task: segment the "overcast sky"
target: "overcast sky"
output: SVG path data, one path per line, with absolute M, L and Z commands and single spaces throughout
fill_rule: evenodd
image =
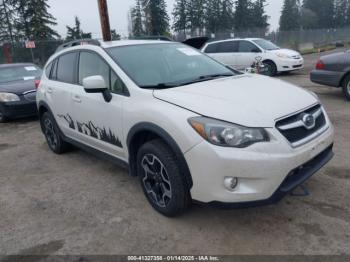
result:
M 97 0 L 49 0 L 49 4 L 51 7 L 50 11 L 57 19 L 58 24 L 56 29 L 64 38 L 66 35 L 66 25 L 74 26 L 74 16 L 78 16 L 82 23 L 82 29 L 86 32 L 92 32 L 94 38 L 100 38 L 101 36 L 97 4 Z M 128 35 L 128 21 L 127 16 L 128 12 L 135 1 L 133 0 L 108 0 L 111 28 L 123 35 Z M 269 22 L 272 29 L 276 29 L 278 26 L 279 19 L 283 2 L 283 0 L 267 0 L 268 5 L 266 9 L 269 16 L 271 17 Z M 171 14 L 175 0 L 166 0 L 168 8 L 169 16 Z

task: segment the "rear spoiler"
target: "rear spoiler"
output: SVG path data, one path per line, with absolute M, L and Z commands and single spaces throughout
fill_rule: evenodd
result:
M 195 38 L 190 38 L 182 42 L 182 43 L 195 48 L 197 49 L 201 49 L 210 39 L 209 37 L 193 37 Z

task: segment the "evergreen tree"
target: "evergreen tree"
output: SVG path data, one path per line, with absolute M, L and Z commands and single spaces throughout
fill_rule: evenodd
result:
M 221 4 L 221 0 L 208 0 L 206 14 L 205 21 L 206 25 L 206 29 L 211 33 L 216 33 L 221 31 L 222 22 L 221 19 L 221 9 L 222 11 Z
M 144 34 L 142 16 L 142 8 L 140 0 L 136 0 L 136 5 L 131 10 L 131 16 L 132 32 L 133 36 L 140 36 Z
M 81 23 L 78 17 L 76 15 L 75 20 L 75 26 L 73 27 L 66 26 L 67 30 L 67 35 L 66 40 L 70 40 L 85 39 L 90 39 L 92 38 L 92 34 L 90 33 L 84 33 L 81 28 Z
M 13 6 L 9 0 L 3 0 L 3 4 L 1 5 L 0 6 L 0 42 L 5 42 L 10 41 L 12 44 L 14 41 L 14 27 L 15 13 L 13 9 Z
M 188 29 L 188 1 L 190 0 L 176 0 L 174 7 L 173 13 L 172 13 L 174 20 L 172 28 L 173 28 L 175 32 L 184 32 L 182 33 L 186 34 L 186 29 Z
M 256 0 L 255 2 L 251 3 L 251 15 L 250 15 L 252 23 L 251 22 L 251 27 L 254 29 L 259 29 L 265 32 L 267 32 L 269 26 L 268 21 L 269 17 L 266 15 L 265 10 L 266 0 Z
M 223 31 L 230 31 L 233 29 L 234 25 L 233 22 L 234 24 L 233 18 L 234 20 L 233 9 L 233 4 L 234 4 L 232 0 L 222 0 L 221 7 L 220 18 L 219 16 L 220 22 L 220 30 Z
M 51 7 L 47 4 L 48 0 L 33 0 L 29 1 L 23 0 L 12 0 L 15 9 L 17 14 L 17 25 L 16 23 L 17 35 L 21 38 L 39 40 L 50 40 L 54 39 L 60 35 L 54 30 L 51 27 L 57 24 L 55 18 L 47 10 Z
M 111 35 L 112 41 L 120 40 L 121 39 L 121 35 L 117 33 L 115 29 L 114 29 L 112 30 L 111 31 Z
M 143 8 L 145 20 L 144 19 L 145 25 L 146 33 L 150 35 L 164 35 L 169 34 L 169 20 L 170 20 L 169 16 L 167 12 L 167 8 L 165 0 L 141 0 Z
M 347 25 L 348 17 L 348 13 L 347 15 L 349 1 L 347 0 L 335 0 L 334 3 L 334 25 L 336 28 L 339 27 L 343 27 Z
M 192 33 L 196 32 L 196 30 L 198 30 L 200 35 L 202 34 L 205 26 L 205 16 L 206 4 L 206 0 L 190 0 L 188 4 L 188 9 L 189 9 L 188 13 L 189 17 L 189 25 Z M 215 0 L 211 2 L 219 2 Z
M 334 0 L 304 0 L 303 7 L 304 11 L 302 15 L 308 14 L 309 13 L 304 10 L 308 10 L 315 14 L 316 18 L 316 22 L 309 25 L 304 25 L 304 28 L 309 29 L 327 28 L 331 28 L 334 24 Z
M 237 31 L 241 31 L 249 29 L 251 26 L 251 11 L 250 9 L 252 4 L 250 0 L 236 0 L 235 5 L 235 9 L 234 22 L 235 28 Z
M 291 31 L 300 29 L 300 5 L 299 0 L 285 0 L 284 3 L 281 16 L 280 19 L 280 31 Z

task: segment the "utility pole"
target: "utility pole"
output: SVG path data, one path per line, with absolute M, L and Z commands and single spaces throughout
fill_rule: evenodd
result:
M 107 2 L 107 0 L 98 0 L 98 4 L 100 17 L 101 26 L 102 30 L 103 38 L 104 41 L 111 41 L 111 34 L 109 18 Z

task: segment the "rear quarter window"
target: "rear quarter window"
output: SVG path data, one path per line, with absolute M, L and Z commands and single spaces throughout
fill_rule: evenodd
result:
M 63 55 L 59 57 L 57 67 L 57 81 L 74 84 L 76 83 L 76 65 L 77 53 L 69 53 Z
M 205 49 L 205 51 L 203 52 L 208 53 L 216 53 L 218 52 L 217 48 L 218 50 L 218 44 L 209 44 Z

